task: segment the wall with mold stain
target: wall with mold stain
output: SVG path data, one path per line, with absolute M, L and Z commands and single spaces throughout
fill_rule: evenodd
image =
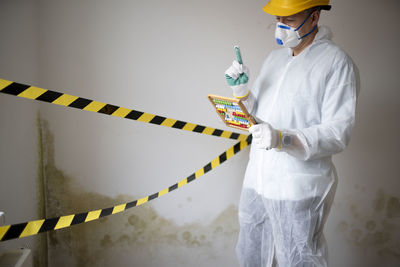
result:
M 2 77 L 126 107 L 224 129 L 205 97 L 209 93 L 229 95 L 223 73 L 233 58 L 232 44 L 241 45 L 244 60 L 251 70 L 253 81 L 268 51 L 277 48 L 272 37 L 274 29 L 273 19 L 260 10 L 266 1 L 117 1 L 39 1 L 1 1 L 0 28 L 11 37 L 0 43 L 0 73 Z M 147 195 L 164 188 L 187 176 L 233 144 L 232 141 L 205 136 L 44 104 L 38 104 L 8 96 L 0 96 L 1 124 L 7 131 L 1 131 L 1 205 L 8 211 L 7 223 L 16 223 L 35 218 L 44 212 L 48 217 L 106 207 Z M 361 86 L 357 122 L 352 141 L 347 150 L 334 158 L 339 174 L 339 183 L 334 204 L 325 229 L 329 247 L 331 266 L 397 266 L 400 262 L 399 173 L 397 151 L 400 146 L 398 116 L 400 111 L 397 74 L 398 56 L 392 53 L 400 46 L 400 40 L 389 27 L 381 27 L 382 20 L 388 25 L 397 25 L 395 19 L 400 6 L 395 0 L 385 0 L 378 6 L 375 1 L 336 1 L 331 12 L 322 14 L 322 24 L 330 25 L 334 33 L 334 41 L 352 56 L 360 72 Z M 26 244 L 36 247 L 37 262 L 49 258 L 48 266 L 189 266 L 237 266 L 234 250 L 238 229 L 236 215 L 241 183 L 248 151 L 246 150 L 197 181 L 152 202 L 124 213 L 86 224 L 31 238 L 0 244 L 0 249 Z M 9 188 L 4 186 L 6 177 L 13 177 Z M 41 117 L 37 122 L 36 113 L 39 108 Z
M 235 260 L 231 256 L 238 231 L 236 220 L 237 209 L 234 205 L 230 205 L 216 218 L 206 225 L 198 223 L 192 223 L 181 226 L 169 219 L 164 218 L 157 213 L 151 203 L 150 203 L 121 214 L 103 218 L 97 221 L 50 233 L 49 238 L 49 255 L 51 266 L 178 266 L 235 266 Z M 112 197 L 84 190 L 79 185 L 79 180 L 66 174 L 55 165 L 54 143 L 55 138 L 44 121 L 43 134 L 43 140 L 44 168 L 46 176 L 46 201 L 47 213 L 50 217 L 71 212 L 76 213 L 102 207 L 107 207 L 120 203 L 125 203 L 137 197 L 130 195 L 119 195 Z
M 391 0 L 380 1 L 378 5 L 373 1 L 335 1 L 331 14 L 326 19 L 326 23 L 332 26 L 335 41 L 348 52 L 356 63 L 360 74 L 361 91 L 359 97 L 356 125 L 350 146 L 342 153 L 336 156 L 334 160 L 338 168 L 339 182 L 335 200 L 325 230 L 329 245 L 330 259 L 334 266 L 398 266 L 400 262 L 400 237 L 399 190 L 400 184 L 398 162 L 398 153 L 400 146 L 400 142 L 396 136 L 400 129 L 397 118 L 400 113 L 397 67 L 400 58 L 392 53 L 400 46 L 400 40 L 399 36 L 392 35 L 379 21 L 385 24 L 396 24 L 394 16 L 400 9 L 400 2 Z M 385 14 L 384 18 L 380 18 L 380 14 Z

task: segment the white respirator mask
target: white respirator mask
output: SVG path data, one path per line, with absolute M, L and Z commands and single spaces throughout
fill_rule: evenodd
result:
M 303 38 L 307 36 L 313 32 L 317 27 L 317 25 L 309 32 L 306 34 L 302 36 L 300 36 L 298 31 L 304 24 L 312 14 L 312 12 L 300 25 L 299 27 L 295 28 L 280 22 L 277 22 L 276 26 L 275 37 L 278 44 L 283 46 L 286 47 L 292 48 L 298 46 Z

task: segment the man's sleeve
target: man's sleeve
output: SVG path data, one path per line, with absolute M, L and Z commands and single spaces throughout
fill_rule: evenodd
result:
M 356 82 L 354 73 L 353 64 L 347 56 L 343 56 L 334 62 L 331 71 L 327 77 L 325 92 L 322 99 L 321 108 L 321 123 L 304 129 L 291 129 L 282 131 L 284 135 L 292 135 L 293 144 L 281 149 L 302 160 L 310 160 L 332 155 L 342 151 L 349 143 L 355 119 L 356 95 Z

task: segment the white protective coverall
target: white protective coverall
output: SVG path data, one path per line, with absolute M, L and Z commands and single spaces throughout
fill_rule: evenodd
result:
M 280 149 L 264 150 L 251 147 L 250 157 L 245 175 L 239 208 L 240 232 L 237 247 L 237 254 L 241 266 L 272 266 L 273 262 L 282 267 L 305 266 L 327 266 L 327 252 L 323 232 L 323 226 L 329 212 L 336 189 L 337 177 L 331 156 L 343 150 L 349 141 L 354 123 L 356 102 L 356 84 L 352 61 L 343 51 L 329 40 L 331 31 L 326 27 L 320 27 L 312 44 L 295 57 L 290 48 L 281 48 L 270 53 L 263 65 L 260 73 L 247 99 L 243 102 L 259 123 L 268 122 L 276 129 L 280 129 L 284 134 L 293 136 L 293 144 Z

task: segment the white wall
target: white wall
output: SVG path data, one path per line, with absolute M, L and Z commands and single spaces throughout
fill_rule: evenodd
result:
M 39 104 L 34 102 L 2 94 L 0 99 L 0 211 L 5 212 L 5 224 L 17 223 L 37 219 L 40 215 L 42 204 L 37 196 L 38 186 L 39 162 L 37 116 L 39 109 Z M 1 0 L 0 5 L 0 30 L 1 34 L 0 49 L 0 78 L 31 84 L 39 83 L 38 74 L 38 34 L 37 5 L 36 1 L 26 0 Z M 34 248 L 36 257 L 42 256 L 44 243 L 42 238 L 30 238 L 8 241 L 0 244 L 0 255 L 5 251 L 21 247 Z M 37 258 L 37 263 L 44 263 Z
M 332 25 L 335 41 L 349 53 L 358 66 L 361 79 L 361 89 L 358 106 L 357 121 L 350 146 L 345 152 L 335 157 L 340 178 L 336 198 L 326 229 L 326 233 L 330 247 L 330 258 L 334 266 L 397 266 L 400 261 L 400 222 L 398 148 L 400 148 L 400 142 L 396 135 L 399 131 L 398 117 L 400 113 L 398 85 L 398 67 L 399 57 L 396 52 L 400 44 L 400 38 L 384 25 L 399 25 L 395 18 L 400 10 L 400 2 L 387 0 L 378 2 L 370 1 L 335 1 L 331 14 L 325 18 L 328 25 Z
M 255 79 L 264 58 L 276 46 L 273 39 L 274 19 L 260 10 L 266 1 L 58 1 L 42 0 L 37 3 L 27 1 L 1 2 L 9 11 L 5 21 L 14 20 L 21 11 L 38 12 L 36 17 L 26 16 L 19 17 L 18 23 L 6 27 L 1 23 L 3 31 L 11 35 L 19 30 L 38 42 L 36 53 L 31 46 L 23 45 L 23 51 L 31 51 L 27 62 L 38 63 L 39 68 L 20 69 L 0 61 L 0 74 L 5 78 L 100 101 L 208 126 L 227 129 L 219 121 L 206 98 L 207 93 L 230 95 L 223 73 L 234 58 L 233 45 L 240 44 L 245 63 L 251 69 L 251 81 Z M 375 1 L 343 1 L 336 0 L 331 12 L 323 12 L 321 24 L 329 25 L 334 33 L 334 41 L 349 53 L 359 68 L 361 83 L 357 122 L 351 144 L 345 152 L 335 157 L 339 178 L 337 194 L 325 231 L 329 246 L 331 266 L 392 266 L 400 263 L 399 230 L 399 178 L 397 165 L 399 97 L 396 84 L 399 38 L 393 34 L 400 5 L 395 1 L 385 0 L 378 6 Z M 79 212 L 105 207 L 154 193 L 189 175 L 236 142 L 172 129 L 41 103 L 45 149 L 48 166 L 46 179 L 49 187 L 48 213 Z M 111 262 L 117 266 L 135 263 L 142 266 L 236 266 L 234 248 L 238 227 L 235 216 L 248 149 L 195 182 L 143 206 L 100 222 L 95 222 L 52 233 L 49 240 L 50 264 L 78 264 L 84 259 L 88 264 L 104 266 Z M 2 149 L 13 144 L 30 146 L 34 156 L 37 139 L 19 136 L 19 127 L 28 127 L 36 132 L 33 102 L 1 95 L 1 115 L 13 108 L 22 114 L 27 108 L 24 125 L 18 126 L 20 120 L 2 116 L 2 125 L 11 131 L 0 133 L 14 142 L 1 142 L 2 159 L 12 160 Z M 15 182 L 36 176 L 34 157 L 30 166 L 21 170 L 2 166 L 1 203 L 10 210 L 15 210 L 9 203 L 22 188 L 28 192 L 21 202 L 34 198 L 33 186 L 17 186 L 12 190 L 3 190 L 5 175 L 15 176 Z M 11 55 L 21 62 L 26 59 L 14 44 L 21 43 L 11 38 L 0 49 L 8 61 L 14 62 Z M 26 213 L 10 214 L 8 224 L 32 218 Z M 16 162 L 23 148 L 18 148 L 12 162 Z M 27 203 L 19 203 L 20 207 L 31 210 Z M 53 196 L 61 200 L 56 209 Z M 31 28 L 38 22 L 38 32 Z

